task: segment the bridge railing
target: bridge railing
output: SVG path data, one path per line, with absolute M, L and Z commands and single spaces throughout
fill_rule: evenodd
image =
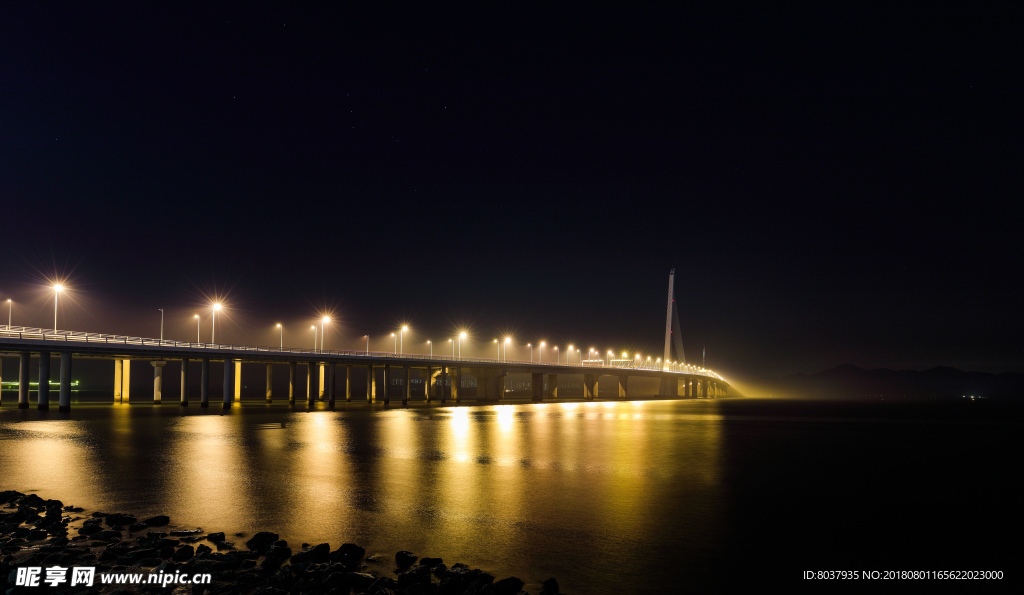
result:
M 584 369 L 629 369 L 661 371 L 718 378 L 722 378 L 713 372 L 696 368 L 665 370 L 643 363 L 624 363 L 614 362 L 610 366 L 588 361 L 580 363 L 501 359 L 497 358 L 463 357 L 355 350 L 321 350 L 304 348 L 189 342 L 77 331 L 62 331 L 31 327 L 0 325 L 0 338 L 62 342 L 92 343 L 114 345 L 200 349 L 223 351 L 256 352 L 321 355 L 428 361 L 447 361 L 461 363 L 511 364 Z

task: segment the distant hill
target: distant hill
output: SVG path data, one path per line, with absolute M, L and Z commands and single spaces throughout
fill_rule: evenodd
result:
M 879 369 L 867 370 L 848 363 L 834 368 L 813 374 L 795 374 L 780 378 L 762 380 L 761 385 L 774 394 L 801 398 L 875 400 L 938 400 L 969 399 L 1024 400 L 1024 374 L 1011 373 L 993 374 L 978 372 L 965 372 L 954 368 L 942 366 L 923 371 Z

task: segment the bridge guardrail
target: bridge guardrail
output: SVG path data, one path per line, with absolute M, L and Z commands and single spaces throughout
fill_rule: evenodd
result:
M 0 325 L 0 337 L 33 340 L 133 345 L 137 346 L 219 350 L 224 351 L 260 352 L 320 355 L 334 355 L 350 357 L 364 357 L 435 361 L 448 361 L 462 363 L 512 364 L 589 369 L 631 369 L 657 371 L 703 376 L 721 379 L 719 375 L 711 371 L 692 368 L 681 370 L 661 370 L 657 367 L 644 365 L 599 365 L 591 363 L 548 362 L 517 360 L 506 360 L 495 358 L 461 357 L 384 352 L 343 350 L 324 350 L 289 347 L 285 348 L 275 347 L 176 341 L 77 331 L 59 331 L 41 328 Z

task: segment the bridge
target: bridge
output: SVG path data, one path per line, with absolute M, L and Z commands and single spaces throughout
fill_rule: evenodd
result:
M 288 404 L 304 401 L 310 407 L 323 398 L 331 408 L 340 400 L 347 402 L 364 398 L 353 395 L 352 382 L 355 373 L 366 373 L 366 402 L 390 404 L 394 387 L 402 386 L 397 399 L 404 405 L 417 398 L 429 403 L 463 403 L 467 377 L 476 378 L 475 402 L 497 402 L 506 398 L 506 380 L 510 374 L 529 374 L 531 398 L 535 403 L 558 398 L 558 376 L 582 375 L 583 399 L 596 398 L 601 382 L 614 381 L 619 399 L 629 396 L 629 377 L 659 378 L 662 397 L 709 397 L 727 394 L 729 384 L 714 372 L 683 364 L 667 370 L 621 360 L 586 360 L 578 363 L 525 361 L 437 355 L 400 354 L 364 351 L 325 350 L 203 343 L 0 325 L 0 355 L 19 357 L 18 408 L 28 408 L 30 368 L 33 358 L 38 366 L 37 408 L 45 410 L 50 407 L 51 357 L 59 360 L 58 410 L 71 410 L 71 371 L 74 358 L 113 360 L 114 402 L 131 402 L 130 379 L 133 363 L 149 363 L 153 379 L 153 403 L 163 403 L 163 372 L 168 363 L 176 362 L 181 376 L 179 405 L 186 406 L 190 403 L 190 362 L 200 362 L 199 405 L 208 408 L 210 401 L 210 365 L 223 365 L 222 407 L 227 408 L 241 401 L 241 365 L 261 365 L 266 367 L 266 403 L 274 401 L 272 381 L 275 366 L 288 367 Z M 414 394 L 413 383 L 420 386 Z

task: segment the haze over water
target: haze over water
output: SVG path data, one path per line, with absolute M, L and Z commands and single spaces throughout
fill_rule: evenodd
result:
M 170 515 L 173 527 L 225 531 L 238 547 L 257 530 L 277 531 L 297 551 L 299 544 L 354 542 L 390 559 L 399 549 L 481 568 L 498 576 L 518 575 L 535 594 L 542 580 L 555 576 L 565 593 L 663 592 L 667 586 L 714 586 L 752 572 L 769 583 L 798 580 L 801 571 L 826 568 L 1010 570 L 1008 553 L 994 546 L 997 535 L 1020 528 L 1019 492 L 1005 480 L 1015 467 L 1009 453 L 1020 452 L 1020 422 L 952 415 L 886 415 L 885 411 L 760 400 L 565 403 L 304 411 L 247 405 L 222 416 L 216 408 L 134 405 L 77 407 L 71 415 L 0 409 L 0 489 L 31 491 L 94 511 Z M 390 574 L 392 561 L 370 568 Z

